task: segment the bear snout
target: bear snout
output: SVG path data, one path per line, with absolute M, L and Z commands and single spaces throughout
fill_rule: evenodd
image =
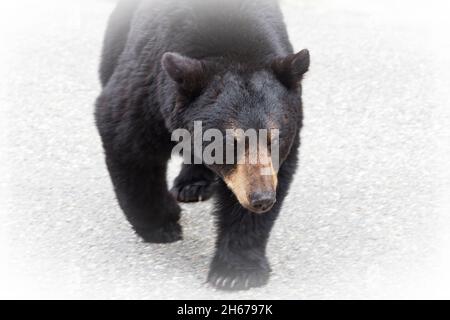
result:
M 276 193 L 273 191 L 266 191 L 264 192 L 255 192 L 251 194 L 249 198 L 250 200 L 251 211 L 257 213 L 264 213 L 268 211 L 272 208 L 276 201 Z
M 234 194 L 241 205 L 245 208 L 254 213 L 264 213 L 270 210 L 276 202 L 277 174 L 273 171 L 273 167 L 269 164 L 269 168 L 272 168 L 272 175 L 261 174 L 261 166 L 259 165 L 238 164 L 235 170 L 224 176 L 224 180 L 228 187 Z

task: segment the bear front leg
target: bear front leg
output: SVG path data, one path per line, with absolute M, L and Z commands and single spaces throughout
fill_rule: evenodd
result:
M 218 237 L 216 245 L 216 252 L 211 264 L 208 278 L 208 282 L 216 288 L 224 290 L 243 290 L 264 285 L 268 282 L 271 270 L 266 254 L 266 247 L 270 232 L 280 208 L 275 208 L 268 212 L 260 215 L 251 212 L 245 209 L 236 201 L 232 204 L 228 203 L 225 205 L 221 204 L 221 207 L 218 212 Z M 229 198 L 234 197 L 230 193 Z M 221 197 L 222 201 L 226 200 Z
M 154 243 L 168 243 L 177 241 L 182 239 L 182 229 L 179 223 L 180 215 L 181 210 L 174 198 L 167 190 L 166 177 L 167 159 L 151 159 L 143 163 L 127 162 L 119 161 L 107 156 L 106 160 L 117 198 L 121 207 L 130 223 L 135 231 L 144 241 Z
M 218 235 L 216 246 L 216 252 L 211 264 L 208 278 L 208 282 L 215 287 L 222 290 L 242 290 L 263 286 L 268 282 L 271 270 L 269 262 L 266 256 L 266 248 L 271 230 L 277 218 L 297 167 L 297 152 L 296 147 L 291 153 L 280 169 L 278 176 L 277 201 L 271 210 L 265 213 L 259 214 L 251 212 L 240 205 L 236 198 L 222 181 L 217 185 L 216 213 L 217 217 Z
M 187 164 L 183 164 L 180 173 L 174 181 L 174 185 L 170 192 L 179 202 L 195 202 L 206 201 L 212 196 L 214 189 L 215 174 L 203 165 Z

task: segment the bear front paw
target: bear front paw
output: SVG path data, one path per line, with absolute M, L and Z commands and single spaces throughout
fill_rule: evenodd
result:
M 188 182 L 182 182 L 176 183 L 170 192 L 178 202 L 199 202 L 208 200 L 213 195 L 213 189 L 211 181 L 205 180 L 198 180 L 200 181 Z
M 170 243 L 182 240 L 182 229 L 181 225 L 177 222 L 170 222 L 158 228 L 142 228 L 134 227 L 135 232 L 146 242 L 151 243 Z
M 208 276 L 207 282 L 211 285 L 220 290 L 230 291 L 247 290 L 252 288 L 261 287 L 267 284 L 269 280 L 271 270 L 267 262 L 265 261 L 261 263 L 256 263 L 250 267 L 247 263 L 242 266 L 231 266 L 223 264 L 218 264 L 213 262 L 211 269 Z

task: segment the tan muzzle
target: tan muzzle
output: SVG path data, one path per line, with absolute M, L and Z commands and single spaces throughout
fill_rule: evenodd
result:
M 240 204 L 247 209 L 255 213 L 263 213 L 268 211 L 272 208 L 276 201 L 277 179 L 277 174 L 274 169 L 271 160 L 267 160 L 266 164 L 237 164 L 234 170 L 233 170 L 224 177 L 224 181 L 237 198 Z

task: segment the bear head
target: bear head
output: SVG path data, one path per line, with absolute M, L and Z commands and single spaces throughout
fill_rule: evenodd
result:
M 212 130 L 223 133 L 225 138 L 222 142 L 226 151 L 230 143 L 230 132 L 235 132 L 231 136 L 233 155 L 222 157 L 223 161 L 203 163 L 220 177 L 234 194 L 241 205 L 252 212 L 261 213 L 270 210 L 276 200 L 278 170 L 291 151 L 292 146 L 302 126 L 302 77 L 309 69 L 310 60 L 309 51 L 305 49 L 297 53 L 279 57 L 274 57 L 262 62 L 233 62 L 224 57 L 219 59 L 196 59 L 171 52 L 165 53 L 162 58 L 162 65 L 171 82 L 176 88 L 175 103 L 170 112 L 173 129 L 182 128 L 194 135 L 195 123 L 201 122 L 203 131 Z M 261 135 L 257 136 L 256 161 L 249 161 L 251 142 L 246 135 L 238 134 L 252 129 L 267 135 L 264 140 L 266 145 L 260 143 Z M 209 141 L 202 141 L 202 146 L 207 147 Z M 237 148 L 239 142 L 243 142 L 244 148 Z M 274 166 L 274 158 L 278 162 Z

